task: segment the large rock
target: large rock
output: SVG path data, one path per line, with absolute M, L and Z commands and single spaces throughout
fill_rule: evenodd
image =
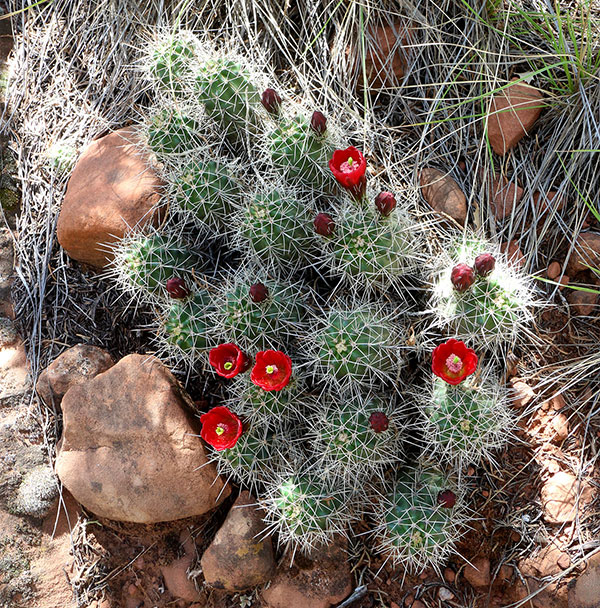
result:
M 437 212 L 451 217 L 463 226 L 467 216 L 467 206 L 465 194 L 463 193 L 458 184 L 452 177 L 434 168 L 428 168 L 421 169 L 420 176 L 420 183 L 422 195 L 429 205 Z
M 156 357 L 133 354 L 122 359 L 114 366 L 90 380 L 73 385 L 63 397 L 62 404 L 64 429 L 62 437 L 57 447 L 56 471 L 61 480 L 77 500 L 97 515 L 117 520 L 141 523 L 168 521 L 202 514 L 214 508 L 230 493 L 230 489 L 218 475 L 214 466 L 208 464 L 203 443 L 198 436 L 200 430 L 185 410 L 189 400 L 170 371 Z
M 598 293 L 578 290 L 571 290 L 567 296 L 567 301 L 568 301 L 573 314 L 579 316 L 591 316 L 598 312 L 598 308 L 597 304 L 598 298 Z M 600 292 L 600 287 L 596 290 Z
M 544 519 L 551 524 L 559 524 L 573 521 L 578 514 L 594 499 L 594 492 L 591 486 L 585 481 L 579 482 L 575 476 L 570 473 L 560 471 L 556 473 L 545 482 L 541 490 L 541 500 L 544 513 Z
M 503 155 L 517 144 L 523 137 L 529 133 L 537 120 L 544 105 L 542 93 L 533 87 L 521 82 L 515 82 L 513 79 L 513 83 L 493 96 L 491 102 L 487 130 L 489 141 L 492 148 L 498 155 Z
M 99 347 L 82 344 L 78 344 L 61 353 L 40 375 L 36 384 L 36 391 L 47 405 L 59 405 L 64 395 L 70 387 L 77 383 L 86 381 L 105 371 L 114 365 L 114 360 L 110 354 Z
M 568 272 L 571 277 L 580 272 L 586 270 L 590 267 L 596 268 L 600 268 L 600 234 L 589 231 L 579 233 L 574 245 L 574 250 L 569 259 L 568 266 Z
M 112 257 L 103 244 L 117 242 L 132 226 L 150 224 L 159 225 L 160 215 L 156 207 L 161 197 L 162 182 L 149 166 L 148 153 L 144 152 L 133 128 L 124 128 L 94 141 L 85 149 L 72 172 L 57 223 L 57 236 L 60 244 L 72 258 L 93 266 L 104 267 Z
M 231 509 L 225 521 L 217 533 L 213 541 L 202 556 L 201 565 L 206 582 L 213 587 L 233 592 L 245 590 L 262 584 L 269 580 L 275 569 L 275 563 L 271 537 L 265 535 L 264 512 L 256 507 L 256 500 L 252 498 L 248 492 L 244 491 L 240 495 Z
M 297 553 L 292 567 L 290 567 L 289 556 L 283 559 L 268 589 L 263 591 L 263 600 L 267 608 L 327 608 L 340 602 L 348 596 L 352 590 L 352 577 L 346 552 L 347 542 L 340 538 L 328 546 L 315 551 L 312 560 Z

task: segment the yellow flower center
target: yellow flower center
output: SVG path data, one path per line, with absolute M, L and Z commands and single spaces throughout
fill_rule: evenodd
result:
M 348 165 L 351 167 L 353 162 L 353 158 L 351 157 L 349 157 L 347 161 Z
M 221 425 L 220 424 L 216 427 L 215 431 L 218 436 L 220 436 L 225 433 L 225 428 Z
M 224 369 L 227 371 L 231 370 L 233 367 L 233 363 L 229 361 L 227 361 L 224 365 Z
M 270 375 L 276 372 L 277 371 L 277 367 L 274 365 L 268 365 L 266 368 L 266 373 Z

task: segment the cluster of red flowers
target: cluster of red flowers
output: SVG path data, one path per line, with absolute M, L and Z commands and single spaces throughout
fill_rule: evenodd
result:
M 202 424 L 201 437 L 218 451 L 230 448 L 234 446 L 242 433 L 242 423 L 239 417 L 223 406 L 213 408 L 199 418 Z M 290 382 L 292 370 L 292 362 L 289 356 L 280 351 L 268 350 L 258 352 L 250 376 L 252 382 L 266 391 L 280 391 Z M 209 354 L 209 363 L 215 369 L 217 374 L 228 379 L 248 370 L 251 364 L 249 357 L 236 345 L 232 343 L 226 343 L 212 349 Z

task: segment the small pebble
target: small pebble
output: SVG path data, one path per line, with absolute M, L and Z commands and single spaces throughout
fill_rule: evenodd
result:
M 554 261 L 552 262 L 551 262 L 547 269 L 547 276 L 550 280 L 554 280 L 561 275 L 561 265 L 558 261 Z
M 404 605 L 408 608 L 410 608 L 414 602 L 415 601 L 415 597 L 413 594 L 409 594 L 405 599 L 404 601 Z
M 448 601 L 454 599 L 454 595 L 450 590 L 445 587 L 440 587 L 438 592 L 438 596 L 441 601 Z
M 444 578 L 447 582 L 451 584 L 454 582 L 456 575 L 454 571 L 451 568 L 447 567 L 444 571 Z
M 557 561 L 557 564 L 561 569 L 565 570 L 570 567 L 571 563 L 571 561 L 570 556 L 566 553 L 561 553 Z

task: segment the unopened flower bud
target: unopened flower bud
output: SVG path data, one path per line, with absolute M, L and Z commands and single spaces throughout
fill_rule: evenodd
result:
M 325 213 L 319 213 L 315 218 L 314 223 L 314 227 L 317 234 L 324 236 L 331 236 L 335 229 L 335 224 L 331 216 Z
M 478 255 L 475 259 L 474 265 L 476 273 L 481 276 L 484 277 L 490 274 L 494 270 L 495 266 L 495 258 L 489 253 L 485 253 Z
M 250 288 L 249 293 L 250 297 L 253 302 L 258 303 L 262 302 L 267 299 L 268 295 L 268 289 L 264 284 L 259 282 L 254 284 Z
M 166 290 L 172 298 L 181 299 L 187 297 L 190 293 L 185 284 L 184 280 L 178 277 L 174 277 L 167 280 L 166 285 Z
M 384 191 L 377 195 L 375 201 L 375 205 L 378 210 L 382 216 L 386 217 L 390 215 L 390 214 L 396 206 L 396 200 L 394 196 L 391 192 Z
M 456 497 L 455 493 L 450 490 L 439 491 L 437 498 L 437 502 L 440 507 L 445 508 L 453 508 L 456 503 Z
M 464 292 L 472 286 L 475 280 L 475 275 L 473 268 L 464 263 L 460 263 L 453 267 L 451 274 L 451 281 L 455 289 L 460 292 Z
M 281 98 L 275 90 L 268 87 L 263 93 L 261 99 L 262 104 L 269 113 L 276 115 L 278 114 L 282 102 Z
M 369 418 L 370 427 L 375 433 L 379 433 L 383 432 L 388 429 L 389 424 L 389 420 L 387 416 L 382 412 L 373 412 Z
M 326 132 L 327 128 L 327 121 L 325 116 L 319 111 L 315 111 L 312 116 L 310 126 L 317 134 L 322 135 Z

